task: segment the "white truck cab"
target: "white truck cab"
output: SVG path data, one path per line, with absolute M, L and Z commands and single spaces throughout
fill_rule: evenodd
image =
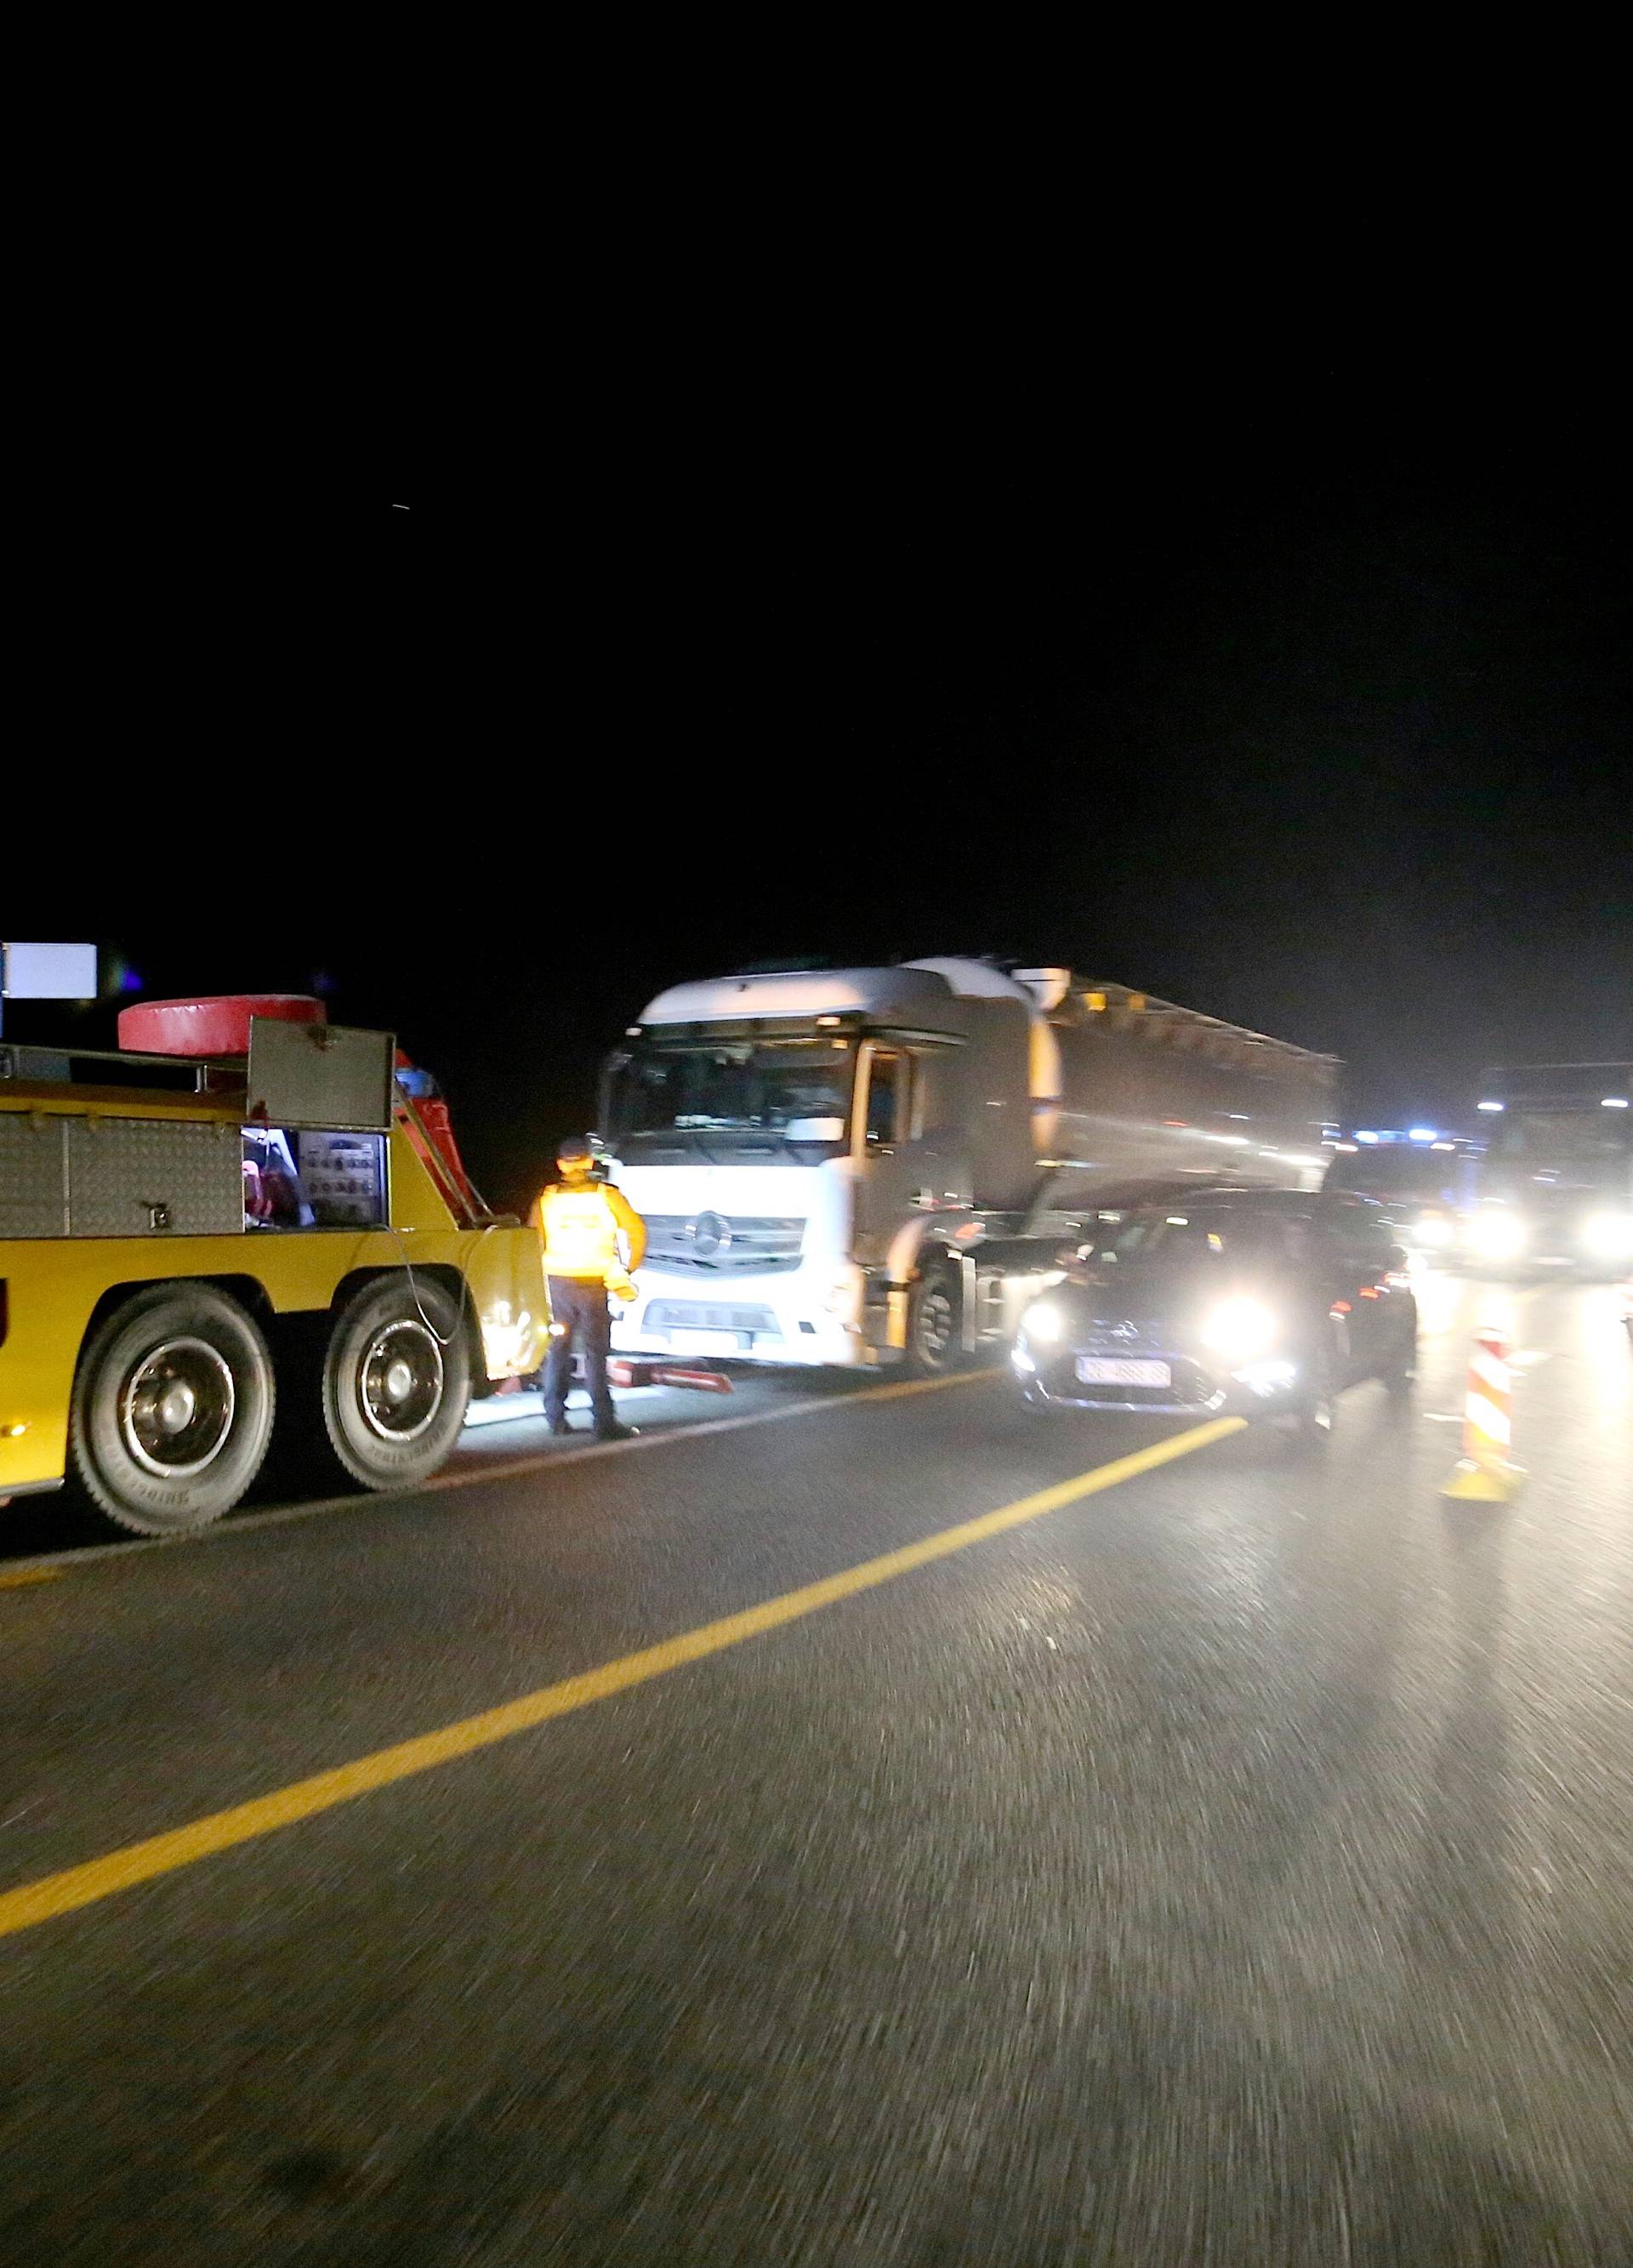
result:
M 1063 968 L 1011 972 L 988 962 L 943 956 L 897 966 L 725 976 L 673 987 L 650 1002 L 606 1066 L 601 1123 L 614 1178 L 648 1224 L 650 1241 L 634 1303 L 614 1321 L 620 1350 L 725 1356 L 784 1364 L 857 1366 L 900 1361 L 934 1372 L 1006 1329 L 1061 1241 L 1048 1191 L 1070 1204 L 1122 1179 L 1230 1170 L 1314 1187 L 1331 1062 L 1112 986 L 1086 984 Z

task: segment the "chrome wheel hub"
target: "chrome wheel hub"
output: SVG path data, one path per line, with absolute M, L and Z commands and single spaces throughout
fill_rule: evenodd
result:
M 231 1434 L 236 1409 L 236 1391 L 231 1366 L 217 1349 L 201 1337 L 187 1336 L 164 1341 L 145 1356 L 127 1379 L 119 1398 L 118 1422 L 123 1446 L 139 1467 L 160 1478 L 180 1479 L 196 1476 L 218 1456 Z
M 358 1403 L 365 1422 L 381 1438 L 399 1444 L 418 1439 L 436 1419 L 443 1404 L 445 1375 L 441 1348 L 430 1330 L 416 1317 L 394 1320 L 378 1332 L 366 1348 L 358 1373 Z

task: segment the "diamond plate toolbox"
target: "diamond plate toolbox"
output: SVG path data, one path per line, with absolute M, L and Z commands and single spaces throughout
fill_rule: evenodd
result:
M 238 1127 L 224 1122 L 207 1123 L 99 1116 L 68 1117 L 69 1233 L 76 1237 L 168 1234 L 242 1234 L 244 1225 L 240 1135 Z
M 0 1110 L 0 1239 L 63 1236 L 68 1231 L 64 1118 L 41 1112 Z

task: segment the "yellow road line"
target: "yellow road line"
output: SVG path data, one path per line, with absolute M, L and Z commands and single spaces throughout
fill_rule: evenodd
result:
M 26 1566 L 10 1571 L 0 1570 L 0 1589 L 18 1588 L 57 1579 L 63 1571 L 56 1566 Z
M 1232 1418 L 1212 1421 L 831 1576 L 470 1717 L 0 1895 L 0 1936 L 15 1933 L 416 1774 L 440 1766 L 796 1620 L 1194 1452 L 1242 1428 L 1244 1420 Z
M 597 1458 L 633 1454 L 678 1440 L 690 1440 L 796 1417 L 813 1415 L 989 1381 L 1001 1374 L 996 1367 L 989 1366 L 924 1379 L 902 1381 L 830 1395 L 814 1395 L 776 1406 L 642 1432 L 632 1439 L 607 1443 L 587 1441 L 582 1447 L 533 1453 L 501 1464 L 465 1469 L 453 1464 L 420 1484 L 415 1492 L 455 1488 Z M 243 1529 L 255 1516 L 229 1523 L 231 1529 Z M 356 1498 L 336 1501 L 356 1503 Z

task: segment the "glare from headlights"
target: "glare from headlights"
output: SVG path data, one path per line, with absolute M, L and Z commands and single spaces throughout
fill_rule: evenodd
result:
M 1298 1367 L 1293 1362 L 1284 1359 L 1270 1359 L 1247 1364 L 1236 1373 L 1240 1381 L 1263 1397 L 1292 1385 L 1298 1375 Z
M 1596 1256 L 1609 1259 L 1620 1259 L 1633 1254 L 1633 1216 L 1606 1212 L 1592 1216 L 1585 1224 L 1583 1236 L 1585 1246 Z
M 1481 1257 L 1495 1260 L 1512 1258 L 1523 1249 L 1526 1238 L 1524 1223 L 1512 1212 L 1494 1211 L 1478 1216 L 1471 1227 L 1470 1240 L 1475 1250 Z
M 1418 1241 L 1427 1246 L 1440 1248 L 1449 1245 L 1453 1239 L 1452 1224 L 1444 1218 L 1431 1215 L 1422 1218 L 1416 1225 L 1416 1233 Z
M 1029 1307 L 1022 1316 L 1022 1329 L 1026 1339 L 1043 1344 L 1052 1344 L 1060 1339 L 1063 1329 L 1063 1320 L 1058 1309 L 1047 1302 L 1041 1301 Z
M 1276 1319 L 1270 1310 L 1252 1299 L 1236 1298 L 1225 1301 L 1210 1317 L 1202 1332 L 1203 1343 L 1233 1366 L 1265 1351 L 1276 1336 Z

